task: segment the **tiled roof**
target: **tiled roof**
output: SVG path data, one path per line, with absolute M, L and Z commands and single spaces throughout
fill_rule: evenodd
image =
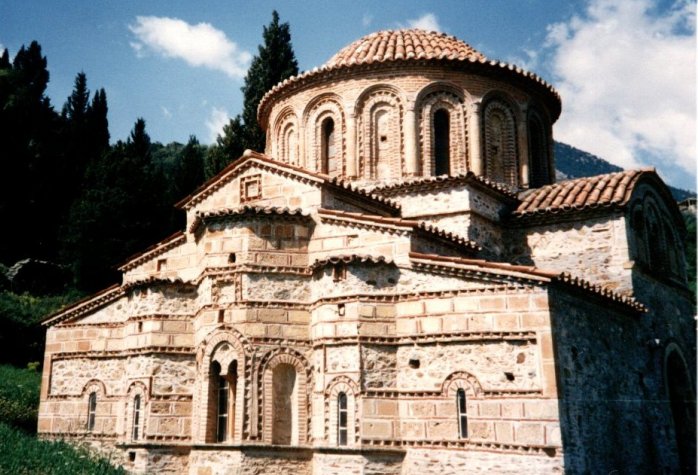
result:
M 646 168 L 575 179 L 561 182 L 522 192 L 519 196 L 521 202 L 513 214 L 514 218 L 524 218 L 539 215 L 545 215 L 600 208 L 622 207 L 627 203 L 639 178 L 645 174 L 655 175 L 654 168 Z
M 414 233 L 422 233 L 428 237 L 442 239 L 465 249 L 470 252 L 478 252 L 483 249 L 475 242 L 451 232 L 446 231 L 435 226 L 418 221 L 391 217 L 383 217 L 369 214 L 326 209 L 322 208 L 318 210 L 321 217 L 328 218 L 335 218 L 343 220 L 374 223 L 378 225 L 407 229 Z
M 481 61 L 487 58 L 467 44 L 454 37 L 441 33 L 415 29 L 407 30 L 392 30 L 376 32 L 363 37 L 340 50 L 325 65 L 331 67 L 349 64 L 358 64 L 416 58 L 417 59 L 448 59 L 459 60 L 472 59 Z
M 192 193 L 174 205 L 181 209 L 188 209 L 194 206 L 209 196 L 252 164 L 256 164 L 262 168 L 275 171 L 289 176 L 294 176 L 340 192 L 347 193 L 363 200 L 372 202 L 372 205 L 383 210 L 388 214 L 393 215 L 399 214 L 400 205 L 379 195 L 366 191 L 338 178 L 311 171 L 304 168 L 275 160 L 261 153 L 250 150 L 246 150 L 242 156 L 230 164 L 223 170 L 202 185 Z
M 543 93 L 551 102 L 551 113 L 555 121 L 560 112 L 561 104 L 559 95 L 552 86 L 535 74 L 524 70 L 518 66 L 495 60 L 490 60 L 467 44 L 454 37 L 439 33 L 416 29 L 379 31 L 366 36 L 352 43 L 341 50 L 322 66 L 288 78 L 274 86 L 261 99 L 258 108 L 258 121 L 264 128 L 273 97 L 277 96 L 283 91 L 291 90 L 297 86 L 303 86 L 312 79 L 324 77 L 339 77 L 347 68 L 370 67 L 397 62 L 418 61 L 442 61 L 470 66 L 487 73 L 503 72 L 525 80 L 542 89 Z
M 118 270 L 127 271 L 136 267 L 147 261 L 172 249 L 181 244 L 186 243 L 186 237 L 184 233 L 179 231 L 164 239 L 141 252 L 133 255 L 126 259 L 126 261 L 118 267 Z
M 471 183 L 478 184 L 508 198 L 516 200 L 517 196 L 508 186 L 501 183 L 494 182 L 485 177 L 475 175 L 472 171 L 467 173 L 450 176 L 445 175 L 437 176 L 420 177 L 406 180 L 394 184 L 376 187 L 371 190 L 372 193 L 386 197 L 391 197 L 402 194 L 406 192 L 439 190 L 443 188 L 466 183 Z
M 313 269 L 330 265 L 341 263 L 347 264 L 356 262 L 374 264 L 382 263 L 389 264 L 393 262 L 391 259 L 386 259 L 385 256 L 380 256 L 362 255 L 353 254 L 349 255 L 340 255 L 330 256 L 323 259 L 317 259 L 310 267 Z
M 52 325 L 73 317 L 82 315 L 91 310 L 97 309 L 110 302 L 115 300 L 125 294 L 124 289 L 119 284 L 115 284 L 90 296 L 84 298 L 70 304 L 49 315 L 41 321 L 42 325 Z
M 460 258 L 410 252 L 410 258 L 420 264 L 431 263 L 435 265 L 456 266 L 466 266 L 467 268 L 480 269 L 492 274 L 506 276 L 557 283 L 564 286 L 573 288 L 602 297 L 637 312 L 647 312 L 646 307 L 640 303 L 634 298 L 618 293 L 565 272 L 552 271 L 540 269 L 534 266 L 516 265 L 500 262 L 495 262 L 479 259 Z
M 307 217 L 308 213 L 299 208 L 294 209 L 290 209 L 286 207 L 279 207 L 265 206 L 267 207 L 245 205 L 237 208 L 226 208 L 203 211 L 197 211 L 194 219 L 188 230 L 189 233 L 194 233 L 200 225 L 208 220 L 219 218 L 231 217 L 254 216 L 274 216 L 275 218 L 284 217 Z

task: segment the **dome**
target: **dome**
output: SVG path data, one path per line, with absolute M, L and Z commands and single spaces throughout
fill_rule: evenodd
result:
M 486 61 L 486 57 L 466 43 L 454 37 L 441 33 L 416 29 L 408 29 L 404 30 L 390 30 L 376 32 L 363 37 L 343 48 L 324 65 L 331 68 L 346 65 L 357 65 L 400 60 L 405 59 L 437 59 Z

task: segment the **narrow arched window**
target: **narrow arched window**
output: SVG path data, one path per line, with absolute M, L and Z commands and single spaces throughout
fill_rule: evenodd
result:
M 136 395 L 133 401 L 133 417 L 132 436 L 132 440 L 138 440 L 140 436 L 141 414 L 141 395 Z
M 485 106 L 483 114 L 485 170 L 486 176 L 493 181 L 506 184 L 512 187 L 518 187 L 518 172 L 516 138 L 516 126 L 513 113 L 504 102 L 493 100 Z
M 321 172 L 328 174 L 335 174 L 337 170 L 337 166 L 335 140 L 335 129 L 334 122 L 330 117 L 323 120 L 321 127 L 321 163 Z
M 468 438 L 467 421 L 466 396 L 464 388 L 459 388 L 456 393 L 456 402 L 457 406 L 458 422 L 459 438 Z
M 96 410 L 97 396 L 96 392 L 92 392 L 89 396 L 88 401 L 87 427 L 87 431 L 93 431 L 95 427 L 95 420 Z
M 272 378 L 272 444 L 290 445 L 298 438 L 293 436 L 298 430 L 297 425 L 298 415 L 296 371 L 293 365 L 287 364 L 280 364 L 273 369 Z
M 347 396 L 345 392 L 340 392 L 337 397 L 338 418 L 337 423 L 337 443 L 341 446 L 346 446 L 348 443 L 348 417 Z
M 229 383 L 226 377 L 219 375 L 217 389 L 217 434 L 216 438 L 217 442 L 224 442 L 227 438 L 228 417 L 229 391 Z
M 434 115 L 433 121 L 434 139 L 434 176 L 445 175 L 450 174 L 450 123 L 448 110 L 440 109 Z
M 529 186 L 533 188 L 542 186 L 550 183 L 550 168 L 548 148 L 547 134 L 542 122 L 537 115 L 532 115 L 529 120 L 528 130 L 529 136 Z

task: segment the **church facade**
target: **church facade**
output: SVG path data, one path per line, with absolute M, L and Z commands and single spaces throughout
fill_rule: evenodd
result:
M 347 46 L 322 67 L 285 80 L 265 94 L 257 116 L 267 132 L 266 151 L 249 151 L 177 205 L 187 214 L 186 228 L 121 265 L 122 282 L 48 317 L 39 418 L 40 436 L 87 442 L 100 447 L 134 473 L 245 474 L 261 473 L 304 474 L 591 473 L 695 472 L 695 325 L 681 242 L 683 220 L 666 186 L 651 168 L 555 183 L 552 128 L 562 109 L 558 94 L 537 76 L 486 57 L 452 36 L 418 30 L 376 32 Z

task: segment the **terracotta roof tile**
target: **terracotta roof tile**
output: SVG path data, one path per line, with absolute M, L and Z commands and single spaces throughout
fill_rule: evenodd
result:
M 188 230 L 189 233 L 194 233 L 200 225 L 208 221 L 228 217 L 257 216 L 292 217 L 306 217 L 310 215 L 299 208 L 291 209 L 284 207 L 279 207 L 265 206 L 267 207 L 245 205 L 237 208 L 222 208 L 204 211 L 197 211 L 194 219 Z
M 127 271 L 140 265 L 150 259 L 164 253 L 177 246 L 186 242 L 186 236 L 182 231 L 178 231 L 165 239 L 147 248 L 143 251 L 127 258 L 125 262 L 118 267 L 118 270 Z
M 606 207 L 623 206 L 627 203 L 638 179 L 644 174 L 655 174 L 653 167 L 643 169 L 631 170 L 565 181 L 522 192 L 518 195 L 521 202 L 513 214 L 514 218 L 522 218 L 537 215 Z
M 647 308 L 634 298 L 618 293 L 565 272 L 543 270 L 533 266 L 517 265 L 501 262 L 496 262 L 479 259 L 460 258 L 410 252 L 411 260 L 432 262 L 437 265 L 458 265 L 478 268 L 496 275 L 507 275 L 517 278 L 524 278 L 529 277 L 534 280 L 558 283 L 564 286 L 571 287 L 593 294 L 621 305 L 636 312 L 646 312 Z
M 511 199 L 516 199 L 517 195 L 507 186 L 503 184 L 490 181 L 487 177 L 478 176 L 471 172 L 466 172 L 468 173 L 449 176 L 444 175 L 440 176 L 421 177 L 405 180 L 399 183 L 372 188 L 371 192 L 379 196 L 390 197 L 399 195 L 405 192 L 434 190 L 464 183 L 474 183 L 479 184 L 498 194 Z
M 383 256 L 359 255 L 355 254 L 347 255 L 339 255 L 331 256 L 321 259 L 317 259 L 310 267 L 313 269 L 330 265 L 341 263 L 347 264 L 357 262 L 375 264 L 381 263 L 392 264 L 393 261 Z
M 334 74 L 339 70 L 364 66 L 376 66 L 397 61 L 436 61 L 457 62 L 490 72 L 503 71 L 511 71 L 517 76 L 522 77 L 541 87 L 551 100 L 553 114 L 556 119 L 560 111 L 560 99 L 558 93 L 546 82 L 538 76 L 513 65 L 489 59 L 466 43 L 454 37 L 441 33 L 415 29 L 379 31 L 365 36 L 343 48 L 322 66 L 289 78 L 276 85 L 263 96 L 258 106 L 258 120 L 260 124 L 266 124 L 266 120 L 273 97 L 297 86 L 302 86 L 312 79 Z

